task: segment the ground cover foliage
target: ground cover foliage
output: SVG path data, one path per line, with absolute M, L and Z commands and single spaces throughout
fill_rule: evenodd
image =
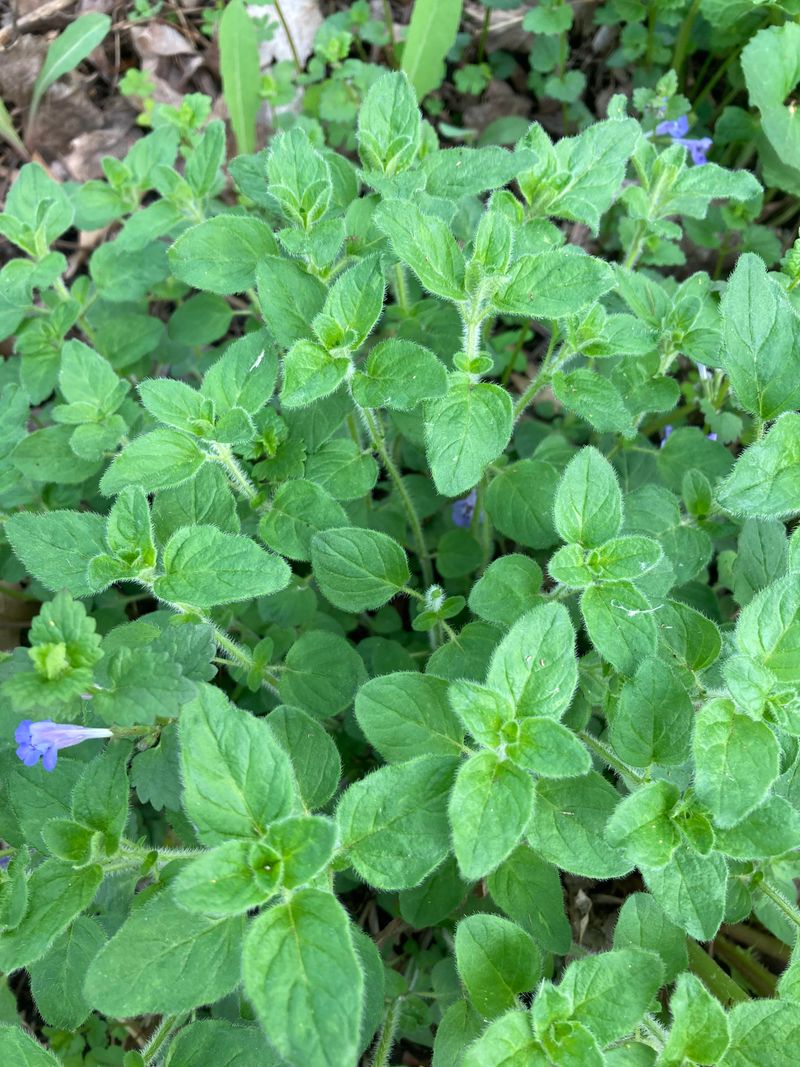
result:
M 634 85 L 594 112 L 569 60 L 573 7 L 554 1 L 519 11 L 533 40 L 527 84 L 540 101 L 554 101 L 561 132 L 526 119 L 459 144 L 447 93 L 476 94 L 509 61 L 487 49 L 492 14 L 520 5 L 490 3 L 472 55 L 453 20 L 419 0 L 404 51 L 393 26 L 359 3 L 323 22 L 312 58 L 240 81 L 264 32 L 237 1 L 204 16 L 218 40 L 231 132 L 197 93 L 175 108 L 151 100 L 138 72 L 127 79 L 146 132 L 122 158 L 106 157 L 101 179 L 60 183 L 37 161 L 21 166 L 0 215 L 0 232 L 16 251 L 0 272 L 0 333 L 12 347 L 0 370 L 2 590 L 31 608 L 30 629 L 0 663 L 0 1055 L 10 1065 L 385 1067 L 599 1067 L 784 1066 L 800 1029 L 797 886 L 800 875 L 800 370 L 800 254 L 764 212 L 779 190 L 794 192 L 796 140 L 788 47 L 797 29 L 794 6 L 742 1 L 735 21 L 714 2 L 607 3 L 596 19 L 620 33 L 609 67 L 634 64 Z M 682 89 L 702 47 L 738 95 L 724 136 L 702 123 Z M 86 14 L 51 45 L 35 100 L 102 41 L 111 22 Z M 301 110 L 282 113 L 265 148 L 257 147 L 258 99 L 278 108 L 303 91 Z M 84 269 L 74 270 L 61 249 L 70 235 L 90 235 Z M 743 156 L 730 130 L 757 130 Z

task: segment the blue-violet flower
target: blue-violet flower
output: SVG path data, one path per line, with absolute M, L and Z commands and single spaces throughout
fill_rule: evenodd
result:
M 44 770 L 51 772 L 55 767 L 59 750 L 76 745 L 86 740 L 113 736 L 112 731 L 101 728 L 85 728 L 77 725 L 56 723 L 48 720 L 37 722 L 22 720 L 15 732 L 15 739 L 18 745 L 16 754 L 26 766 L 33 766 L 41 759 Z
M 670 120 L 660 123 L 655 130 L 656 135 L 669 136 L 673 142 L 683 145 L 689 152 L 693 161 L 697 165 L 705 165 L 708 161 L 706 155 L 713 143 L 711 138 L 686 138 L 689 126 L 688 119 L 685 115 L 675 120 Z
M 467 496 L 455 502 L 452 506 L 452 520 L 457 526 L 464 527 L 468 527 L 471 523 L 477 500 L 477 492 L 474 488 Z

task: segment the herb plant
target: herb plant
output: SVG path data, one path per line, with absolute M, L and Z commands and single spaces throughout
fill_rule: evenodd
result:
M 153 1036 L 123 1064 L 323 1067 L 388 1066 L 398 1040 L 431 1050 L 435 1067 L 785 1064 L 800 1025 L 798 965 L 793 958 L 775 990 L 739 954 L 722 967 L 700 944 L 752 916 L 790 952 L 800 924 L 793 879 L 800 876 L 800 541 L 786 526 L 800 511 L 798 256 L 776 274 L 748 252 L 723 286 L 699 271 L 679 282 L 660 269 L 682 263 L 691 232 L 712 211 L 756 213 L 762 190 L 752 174 L 689 159 L 684 131 L 642 126 L 615 96 L 605 119 L 555 144 L 536 123 L 514 148 L 440 148 L 404 74 L 374 79 L 358 112 L 358 167 L 296 126 L 227 165 L 238 199 L 225 198 L 225 136 L 221 122 L 164 120 L 98 181 L 60 186 L 35 163 L 23 167 L 0 217 L 0 230 L 22 253 L 0 271 L 0 331 L 17 349 L 2 367 L 3 578 L 40 605 L 27 640 L 0 664 L 1 971 L 26 969 L 39 1012 L 54 1035 L 89 1033 L 99 1014 Z M 621 902 L 610 951 L 590 952 L 565 912 L 562 879 L 609 880 Z M 45 1067 L 59 1061 L 18 1027 L 0 1028 L 1 1061 Z M 113 226 L 75 278 L 54 243 L 68 231 Z M 600 235 L 609 261 L 588 254 L 565 234 Z

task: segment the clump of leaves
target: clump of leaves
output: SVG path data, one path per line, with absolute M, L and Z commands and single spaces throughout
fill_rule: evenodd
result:
M 2 662 L 0 968 L 28 969 L 39 1012 L 50 1026 L 76 1032 L 94 1012 L 114 1020 L 162 1016 L 150 1047 L 127 1060 L 183 1066 L 221 1061 L 350 1067 L 366 1052 L 383 1067 L 397 1038 L 432 1048 L 435 1064 L 498 1064 L 780 1064 L 799 1024 L 794 958 L 774 999 L 764 999 L 764 971 L 736 964 L 732 977 L 701 948 L 727 923 L 757 919 L 775 941 L 793 945 L 800 919 L 797 907 L 800 555 L 789 525 L 800 512 L 796 270 L 771 275 L 757 255 L 742 255 L 722 295 L 704 272 L 678 282 L 655 268 L 684 261 L 687 223 L 705 219 L 713 201 L 747 207 L 761 192 L 751 173 L 690 164 L 685 145 L 651 138 L 615 97 L 607 118 L 556 144 L 535 123 L 515 147 L 440 149 L 403 74 L 375 79 L 358 114 L 358 166 L 292 127 L 263 151 L 227 163 L 239 200 L 227 202 L 223 125 L 161 123 L 122 159 L 104 161 L 106 179 L 65 188 L 32 163 L 19 172 L 0 225 L 22 254 L 3 268 L 0 330 L 17 348 L 2 370 L 3 576 L 43 603 L 28 644 Z M 565 914 L 561 872 L 592 880 L 626 879 L 612 949 L 589 955 Z M 70 285 L 57 241 L 65 232 L 115 225 Z M 1 1027 L 3 1062 L 55 1063 L 21 1028 Z M 608 260 L 565 241 L 575 222 L 602 238 Z

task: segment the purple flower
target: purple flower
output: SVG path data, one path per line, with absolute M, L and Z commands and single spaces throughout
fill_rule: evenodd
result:
M 655 130 L 656 135 L 669 136 L 673 142 L 683 145 L 689 152 L 693 161 L 697 165 L 703 165 L 708 162 L 706 154 L 714 142 L 709 138 L 686 138 L 689 126 L 688 119 L 685 115 L 675 120 L 670 120 L 660 123 Z
M 717 433 L 713 432 L 706 435 L 708 440 L 713 441 L 717 441 L 718 437 Z
M 6 869 L 9 865 L 11 861 L 12 857 L 9 855 L 0 857 L 0 869 Z
M 660 447 L 663 448 L 667 440 L 673 432 L 673 426 L 670 424 L 664 425 Z
M 471 523 L 477 499 L 477 492 L 474 488 L 467 496 L 455 502 L 452 506 L 452 520 L 457 526 L 464 527 L 468 527 Z
M 90 739 L 112 737 L 112 731 L 105 729 L 92 729 L 70 724 L 62 724 L 49 721 L 33 722 L 29 720 L 22 720 L 15 732 L 15 739 L 18 745 L 16 754 L 26 766 L 34 766 L 41 758 L 44 769 L 50 773 L 55 767 L 58 751 Z

